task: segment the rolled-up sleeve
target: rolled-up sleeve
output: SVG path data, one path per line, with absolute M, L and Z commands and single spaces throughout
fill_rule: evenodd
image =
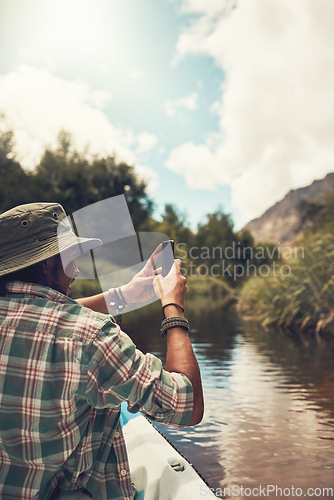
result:
M 191 420 L 193 411 L 193 390 L 191 382 L 185 375 L 164 370 L 161 360 L 149 353 L 145 354 L 138 350 L 130 338 L 117 327 L 109 328 L 107 323 L 95 338 L 90 348 L 87 365 L 85 391 L 85 397 L 91 406 L 98 408 L 114 408 L 126 401 L 130 412 L 142 411 L 153 420 L 177 427 L 188 426 Z

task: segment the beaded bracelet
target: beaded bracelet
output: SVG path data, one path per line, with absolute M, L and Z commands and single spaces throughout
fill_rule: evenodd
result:
M 171 318 L 166 318 L 162 321 L 160 330 L 163 337 L 165 336 L 167 331 L 170 329 L 177 327 L 181 328 L 187 331 L 189 331 L 189 323 L 187 319 L 183 317 L 169 317 Z

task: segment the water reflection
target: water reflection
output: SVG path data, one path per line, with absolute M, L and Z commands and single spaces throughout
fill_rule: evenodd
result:
M 258 327 L 242 323 L 234 313 L 228 314 L 221 310 L 198 310 L 187 313 L 193 329 L 191 335 L 202 373 L 206 406 L 204 419 L 201 425 L 184 430 L 177 430 L 162 426 L 158 427 L 197 467 L 213 488 L 231 487 L 235 485 L 252 488 L 262 485 L 276 485 L 282 488 L 301 487 L 303 491 L 309 488 L 334 487 L 334 467 L 334 394 L 333 345 L 325 341 L 319 344 L 311 339 L 296 338 L 276 331 L 264 332 Z M 146 325 L 142 319 L 140 331 L 129 320 L 128 331 L 136 337 L 138 347 L 164 356 L 165 347 L 158 334 L 157 327 L 161 318 L 152 311 Z

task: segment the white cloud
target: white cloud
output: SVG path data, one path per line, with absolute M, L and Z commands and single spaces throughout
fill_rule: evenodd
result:
M 23 61 L 32 63 L 31 62 L 35 63 L 37 61 L 38 57 L 38 56 L 35 50 L 30 47 L 23 47 L 19 49 L 18 54 Z
M 217 115 L 220 116 L 222 115 L 222 103 L 219 101 L 214 101 L 211 106 L 210 109 L 210 110 L 212 113 Z
M 130 79 L 131 79 L 135 81 L 142 79 L 144 76 L 144 71 L 139 69 L 134 69 L 129 72 Z
M 198 95 L 195 91 L 189 95 L 175 100 L 170 100 L 165 103 L 165 111 L 168 116 L 174 116 L 179 113 L 185 110 L 193 111 L 193 110 L 197 109 Z
M 111 73 L 111 69 L 109 65 L 107 63 L 104 63 L 100 64 L 99 68 L 98 68 L 101 73 L 106 74 Z
M 144 165 L 138 164 L 136 164 L 136 171 L 139 179 L 143 180 L 146 183 L 147 187 L 147 193 L 151 196 L 153 196 L 159 184 L 158 175 L 157 173 L 150 168 Z
M 31 167 L 35 165 L 43 151 L 46 144 L 53 144 L 59 132 L 63 128 L 72 133 L 78 150 L 82 150 L 89 144 L 91 153 L 111 153 L 116 152 L 119 159 L 133 163 L 135 159 L 133 152 L 129 148 L 129 140 L 124 132 L 111 124 L 101 109 L 110 96 L 107 91 L 93 91 L 87 83 L 76 81 L 67 81 L 53 75 L 47 71 L 28 66 L 22 66 L 17 70 L 0 76 L 0 109 L 4 112 L 11 123 L 15 134 L 18 157 L 24 167 Z
M 210 55 L 225 73 L 220 112 L 220 143 L 213 148 L 209 143 L 201 145 L 203 155 L 212 160 L 209 183 L 206 169 L 200 170 L 194 163 L 193 176 L 200 176 L 205 185 L 231 184 L 233 204 L 240 210 L 243 223 L 261 214 L 264 210 L 284 196 L 289 189 L 303 186 L 334 170 L 334 32 L 331 21 L 334 15 L 334 3 L 330 0 L 321 0 L 316 3 L 312 0 L 266 0 L 239 0 L 233 10 L 231 2 L 207 2 L 200 0 L 183 0 L 183 9 L 198 14 L 189 29 L 180 35 L 177 45 L 177 60 L 190 53 L 200 53 Z M 173 169 L 181 164 L 178 157 L 184 158 L 182 145 L 171 153 L 166 166 Z M 191 164 L 184 172 L 187 182 L 191 182 Z M 219 4 L 225 9 L 223 16 Z M 193 153 L 198 146 L 192 145 Z M 213 109 L 220 110 L 216 103 Z
M 196 145 L 191 142 L 187 142 L 172 151 L 165 164 L 168 168 L 176 173 L 184 176 L 187 184 L 190 188 L 199 189 L 214 189 L 214 185 L 212 182 L 212 177 L 216 175 L 216 171 L 219 170 L 220 166 L 219 162 L 215 156 L 205 145 Z
M 103 108 L 110 99 L 111 95 L 109 91 L 101 90 L 91 91 L 91 100 L 92 104 L 98 108 Z
M 144 131 L 137 135 L 136 140 L 138 144 L 138 148 L 136 150 L 136 155 L 140 155 L 149 151 L 153 149 L 156 145 L 158 141 L 158 137 L 153 134 Z
M 69 131 L 73 136 L 75 147 L 80 151 L 85 151 L 88 145 L 90 154 L 115 154 L 118 161 L 124 161 L 134 166 L 141 177 L 149 182 L 149 190 L 151 194 L 157 184 L 157 180 L 153 171 L 144 165 L 137 166 L 137 155 L 151 149 L 157 143 L 157 138 L 152 134 L 145 132 L 135 135 L 131 129 L 118 128 L 111 124 L 103 110 L 104 105 L 111 98 L 110 93 L 104 90 L 93 90 L 87 83 L 78 81 L 68 81 L 53 75 L 48 71 L 24 65 L 17 70 L 4 75 L 0 75 L 0 110 L 5 113 L 6 125 L 13 129 L 15 136 L 17 158 L 25 168 L 32 168 L 37 164 L 44 151 L 46 145 L 54 145 L 58 134 L 61 129 Z
M 223 13 L 232 8 L 235 3 L 235 0 L 174 0 L 170 0 L 171 2 L 178 3 L 180 6 L 182 11 L 185 12 L 204 14 L 211 17 L 216 16 Z

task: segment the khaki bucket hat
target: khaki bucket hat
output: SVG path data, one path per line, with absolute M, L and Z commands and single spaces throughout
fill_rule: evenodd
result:
M 101 245 L 101 240 L 94 238 L 84 238 L 76 236 L 62 206 L 57 203 L 38 202 L 18 206 L 0 215 L 0 276 L 14 272 L 59 254 L 61 255 L 64 270 L 69 261 L 87 251 L 91 250 Z

